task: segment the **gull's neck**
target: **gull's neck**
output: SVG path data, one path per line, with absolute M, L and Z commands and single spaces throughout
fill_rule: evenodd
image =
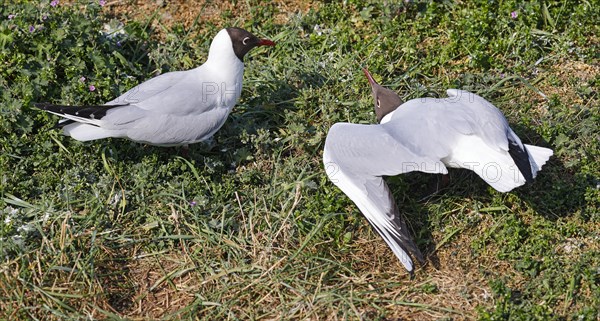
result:
M 202 79 L 198 79 L 204 83 L 212 83 L 203 85 L 213 88 L 218 88 L 218 96 L 220 100 L 220 105 L 232 108 L 238 100 L 241 95 L 244 67 L 244 63 L 235 55 L 230 38 L 226 30 L 222 30 L 216 36 L 211 44 L 208 57 L 205 63 L 197 69 L 199 71 L 198 75 L 203 75 Z
M 244 63 L 235 55 L 229 35 L 225 29 L 217 34 L 211 44 L 207 60 L 204 65 L 208 68 L 212 70 L 211 74 L 217 75 L 222 81 L 231 82 L 240 82 L 243 75 L 244 67 Z

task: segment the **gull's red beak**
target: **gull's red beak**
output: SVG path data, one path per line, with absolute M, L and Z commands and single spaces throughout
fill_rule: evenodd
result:
M 367 69 L 368 68 L 364 68 L 362 69 L 370 84 L 372 86 L 377 83 L 373 78 Z
M 258 46 L 275 46 L 276 44 L 276 43 L 268 39 L 260 39 Z

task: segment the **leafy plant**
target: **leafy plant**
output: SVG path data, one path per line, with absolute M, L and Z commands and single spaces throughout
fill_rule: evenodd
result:
M 370 319 L 594 320 L 598 318 L 600 178 L 597 44 L 599 5 L 591 1 L 488 1 L 450 2 L 349 0 L 342 2 L 207 2 L 199 7 L 185 7 L 186 2 L 166 2 L 164 7 L 93 1 L 14 1 L 0 7 L 0 229 L 0 320 L 133 318 L 164 319 Z M 501 109 L 524 142 L 554 148 L 555 155 L 532 184 L 507 194 L 496 193 L 470 171 L 451 171 L 451 187 L 436 193 L 437 177 L 419 173 L 387 178 L 402 214 L 429 262 L 410 281 L 385 245 L 346 196 L 325 177 L 321 150 L 329 128 L 336 122 L 373 123 L 375 119 L 369 87 L 360 70 L 367 65 L 378 81 L 407 99 L 428 96 L 444 97 L 446 88 L 456 87 L 478 92 Z M 57 118 L 33 109 L 31 103 L 46 101 L 77 105 L 103 103 L 158 73 L 192 68 L 204 62 L 211 39 L 218 30 L 229 25 L 241 26 L 278 42 L 268 51 L 257 50 L 247 59 L 241 100 L 213 142 L 193 145 L 187 158 L 179 157 L 177 148 L 159 148 L 116 139 L 80 143 L 52 128 Z

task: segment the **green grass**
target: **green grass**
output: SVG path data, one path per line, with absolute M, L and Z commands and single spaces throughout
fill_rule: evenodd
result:
M 414 2 L 398 4 L 376 1 L 351 1 L 321 4 L 306 13 L 281 12 L 281 6 L 244 2 L 253 20 L 236 12 L 222 11 L 220 25 L 199 19 L 192 25 L 160 26 L 157 14 L 125 23 L 125 33 L 107 37 L 100 32 L 105 22 L 117 26 L 117 20 L 95 2 L 72 5 L 19 1 L 0 8 L 0 320 L 139 319 L 270 320 L 274 319 L 453 320 L 597 320 L 600 316 L 600 131 L 598 37 L 599 1 L 487 2 Z M 430 261 L 411 280 L 383 241 L 373 232 L 352 202 L 327 179 L 320 159 L 328 127 L 337 122 L 373 123 L 375 119 L 368 84 L 360 69 L 367 65 L 377 80 L 408 98 L 443 95 L 446 88 L 455 87 L 475 91 L 500 107 L 524 142 L 554 148 L 555 155 L 532 184 L 507 194 L 496 193 L 471 172 L 452 171 L 451 187 L 429 197 L 437 177 L 418 173 L 388 179 L 416 241 Z M 102 103 L 160 72 L 190 68 L 204 62 L 211 39 L 220 28 L 234 24 L 278 42 L 277 47 L 252 51 L 246 68 L 242 98 L 212 143 L 191 146 L 189 158 L 181 158 L 176 148 L 159 148 L 117 139 L 79 143 L 52 129 L 56 118 L 31 108 L 34 102 L 48 101 L 69 104 Z

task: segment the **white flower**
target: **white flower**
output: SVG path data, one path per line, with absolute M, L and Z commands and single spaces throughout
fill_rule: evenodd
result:
M 18 235 L 12 235 L 11 238 L 14 244 L 18 246 L 20 248 L 24 248 L 24 241 L 22 236 Z
M 105 23 L 101 32 L 106 38 L 111 39 L 117 37 L 117 36 L 126 34 L 126 33 L 124 29 L 124 25 L 122 22 L 112 19 L 109 23 Z
M 2 211 L 7 214 L 6 215 L 4 222 L 6 225 L 10 224 L 13 220 L 14 217 L 18 214 L 19 210 L 19 209 L 11 207 L 12 206 L 8 206 Z
M 321 29 L 320 25 L 316 24 L 313 28 L 313 30 L 316 34 L 320 36 L 321 34 L 322 36 L 322 27 Z
M 313 26 L 313 31 L 316 35 L 320 36 L 323 34 L 327 34 L 331 33 L 332 30 L 328 28 L 324 29 L 318 24 L 317 24 Z
M 23 232 L 27 233 L 33 231 L 35 228 L 29 224 L 25 224 L 17 228 L 17 232 L 21 233 Z
M 13 208 L 11 206 L 7 206 L 9 207 L 5 208 L 9 210 L 9 214 L 12 216 L 14 216 L 18 213 L 19 209 Z

